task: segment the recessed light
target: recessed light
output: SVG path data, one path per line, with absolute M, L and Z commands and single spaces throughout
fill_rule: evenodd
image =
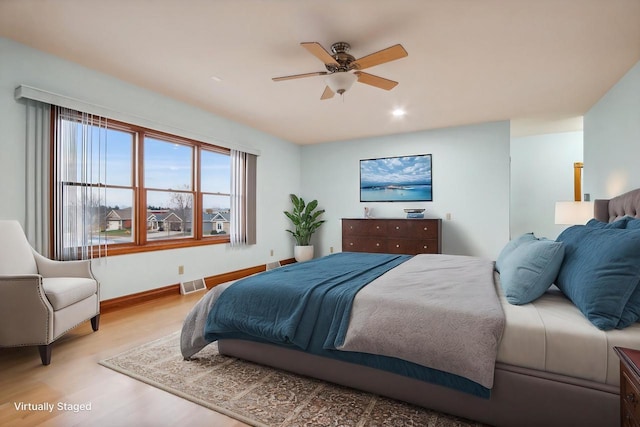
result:
M 215 81 L 217 82 L 221 82 L 222 80 L 221 78 L 215 75 L 212 75 L 210 78 Z
M 406 113 L 406 111 L 400 108 L 397 108 L 392 111 L 392 115 L 395 117 L 400 117 L 405 115 Z

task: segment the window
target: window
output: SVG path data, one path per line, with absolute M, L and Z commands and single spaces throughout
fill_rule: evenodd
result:
M 163 249 L 196 245 L 229 242 L 231 171 L 230 151 L 220 147 L 61 108 L 54 108 L 52 113 L 55 126 L 53 134 L 53 231 L 54 253 L 60 259 L 74 259 L 88 253 L 92 256 L 100 256 L 103 250 L 113 254 Z

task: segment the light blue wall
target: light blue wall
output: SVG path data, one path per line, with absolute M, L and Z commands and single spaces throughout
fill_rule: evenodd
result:
M 584 162 L 585 192 L 591 193 L 592 198 L 608 198 L 636 188 L 640 186 L 640 61 L 623 76 L 584 116 Z
M 555 239 L 560 232 L 567 227 L 563 225 L 555 225 L 555 201 L 574 201 L 574 163 L 583 161 L 583 131 L 518 137 L 511 140 L 511 183 L 510 228 L 512 237 L 531 232 L 537 236 Z
M 2 203 L 0 218 L 25 220 L 24 191 L 24 168 L 25 108 L 23 104 L 14 100 L 14 89 L 21 84 L 29 85 L 186 130 L 255 148 L 261 152 L 258 162 L 258 192 L 257 245 L 238 249 L 223 245 L 216 245 L 110 257 L 93 261 L 92 268 L 102 284 L 102 300 L 177 283 L 182 279 L 189 280 L 227 272 L 293 256 L 293 250 L 284 230 L 288 225 L 282 211 L 288 208 L 288 193 L 300 192 L 300 147 L 296 145 L 196 108 L 3 38 L 0 38 L 0 173 L 0 199 Z M 185 265 L 184 276 L 178 276 L 178 265 Z M 273 248 L 274 256 L 269 255 Z
M 303 196 L 309 199 L 316 198 L 326 211 L 326 222 L 314 238 L 321 256 L 328 254 L 333 246 L 335 252 L 341 250 L 341 217 L 362 217 L 365 206 L 371 207 L 375 217 L 405 217 L 404 208 L 411 207 L 426 208 L 425 216 L 443 218 L 443 252 L 450 254 L 473 255 L 495 259 L 509 237 L 509 154 L 510 132 L 509 121 L 483 124 L 320 144 L 302 147 L 302 180 Z M 359 160 L 371 158 L 432 153 L 433 181 L 433 202 L 405 203 L 360 203 L 359 198 Z M 447 212 L 451 214 L 451 221 L 445 221 Z

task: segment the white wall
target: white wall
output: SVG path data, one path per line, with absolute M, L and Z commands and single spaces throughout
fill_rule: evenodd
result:
M 23 103 L 14 100 L 14 89 L 22 83 L 179 128 L 256 148 L 262 152 L 258 160 L 257 245 L 238 249 L 225 244 L 109 257 L 93 261 L 93 269 L 102 286 L 102 300 L 165 286 L 198 277 L 209 276 L 261 264 L 270 261 L 293 257 L 292 247 L 286 233 L 287 219 L 281 212 L 289 207 L 288 194 L 300 192 L 300 147 L 296 145 L 185 104 L 0 37 L 0 181 L 1 219 L 17 219 L 24 223 L 25 214 L 24 193 L 24 168 L 25 108 Z M 179 277 L 177 269 L 178 264 L 185 265 L 185 274 Z M 270 256 L 270 249 L 274 249 L 274 257 Z
M 574 163 L 583 161 L 583 132 L 579 131 L 511 138 L 511 183 L 510 228 L 512 237 L 533 231 L 536 236 L 554 239 L 566 226 L 554 224 L 555 201 L 574 201 Z
M 326 209 L 326 222 L 314 238 L 320 255 L 328 254 L 332 246 L 336 252 L 341 250 L 341 217 L 362 217 L 364 206 L 372 207 L 374 217 L 404 217 L 403 208 L 418 207 L 426 208 L 425 216 L 443 218 L 443 252 L 450 254 L 475 255 L 495 259 L 509 237 L 509 152 L 510 132 L 509 121 L 483 124 L 314 145 L 302 147 L 302 195 L 308 199 L 318 199 L 321 207 Z M 433 202 L 405 203 L 360 203 L 359 198 L 359 160 L 371 158 L 432 153 L 433 183 Z M 451 221 L 444 221 L 446 213 L 451 213 Z
M 584 116 L 584 172 L 585 182 L 584 191 L 591 194 L 592 198 L 608 198 L 636 188 L 640 187 L 639 161 L 640 157 L 640 61 L 627 72 L 625 76 L 610 89 Z

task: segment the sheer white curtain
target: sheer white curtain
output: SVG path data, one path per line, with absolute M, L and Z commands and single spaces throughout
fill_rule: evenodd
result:
M 49 256 L 49 219 L 50 205 L 49 201 L 50 167 L 50 119 L 51 106 L 47 103 L 26 99 L 25 175 L 25 233 L 32 247 L 44 256 Z
M 107 169 L 106 155 L 107 137 L 107 120 L 101 117 L 56 106 L 57 110 L 54 141 L 53 199 L 54 211 L 54 258 L 63 260 L 74 259 L 85 259 L 106 255 L 106 236 L 101 231 L 106 220 L 106 190 L 105 186 Z
M 256 169 L 257 159 L 255 155 L 236 150 L 231 150 L 231 205 L 230 228 L 230 241 L 232 246 L 249 245 L 256 243 Z

